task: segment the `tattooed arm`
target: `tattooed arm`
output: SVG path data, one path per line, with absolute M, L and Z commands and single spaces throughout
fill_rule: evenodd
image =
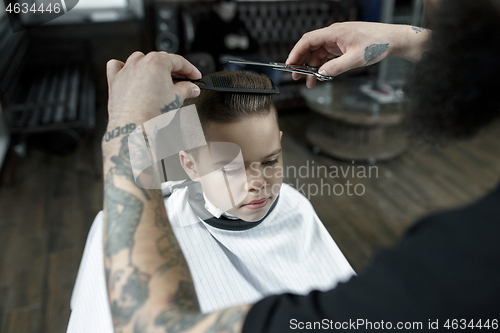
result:
M 236 332 L 240 330 L 249 307 L 242 306 L 207 315 L 200 313 L 190 273 L 167 217 L 160 190 L 145 190 L 135 184 L 131 167 L 128 145 L 128 135 L 131 129 L 138 128 L 145 122 L 169 110 L 178 108 L 185 98 L 195 97 L 199 92 L 198 88 L 187 82 L 172 83 L 171 76 L 174 72 L 195 80 L 201 77 L 199 71 L 182 57 L 161 52 L 145 55 L 137 52 L 130 56 L 125 64 L 115 60 L 108 62 L 109 111 L 108 133 L 102 141 L 105 180 L 104 195 L 105 237 L 104 241 L 106 277 L 115 332 L 219 332 Z
M 389 56 L 398 56 L 411 61 L 418 61 L 426 50 L 430 34 L 429 30 L 411 26 L 362 22 L 344 22 L 334 24 L 325 28 L 306 33 L 296 44 L 290 53 L 286 63 L 291 65 L 308 63 L 308 65 L 320 67 L 321 74 L 335 76 L 353 68 L 371 65 Z M 316 79 L 312 76 L 307 76 L 306 83 L 308 87 L 314 86 Z M 301 75 L 293 72 L 294 79 L 299 79 Z

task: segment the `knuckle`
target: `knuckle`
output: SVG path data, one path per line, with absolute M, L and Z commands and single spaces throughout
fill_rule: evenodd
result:
M 136 51 L 132 53 L 132 56 L 145 56 L 143 55 L 145 54 L 140 51 Z
M 150 52 L 144 57 L 147 59 L 151 61 L 152 60 L 156 60 L 159 56 L 159 52 L 156 52 L 152 51 L 154 52 Z
M 180 55 L 174 55 L 177 57 L 181 60 L 183 61 L 187 61 L 184 56 Z
M 335 76 L 340 74 L 341 73 L 341 69 L 340 68 L 336 63 L 333 63 L 331 64 L 329 70 L 330 68 L 330 75 L 331 75 Z
M 159 52 L 149 52 L 145 57 L 145 59 L 148 63 L 157 64 L 165 61 L 165 57 L 166 55 Z

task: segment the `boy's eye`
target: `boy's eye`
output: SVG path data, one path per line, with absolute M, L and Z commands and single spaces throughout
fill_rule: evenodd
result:
M 270 166 L 276 163 L 278 163 L 278 159 L 276 159 L 274 160 L 268 161 L 266 162 L 261 163 L 266 166 Z
M 233 175 L 237 174 L 241 171 L 241 167 L 240 169 L 224 169 L 226 168 L 223 169 L 226 174 L 229 175 Z

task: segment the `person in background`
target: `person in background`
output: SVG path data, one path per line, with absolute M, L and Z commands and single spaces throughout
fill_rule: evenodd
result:
M 259 44 L 253 37 L 243 21 L 239 18 L 238 13 L 237 1 L 233 0 L 216 0 L 212 7 L 212 11 L 209 16 L 198 24 L 195 34 L 195 39 L 192 45 L 192 52 L 207 52 L 213 57 L 215 64 L 217 70 L 227 69 L 228 70 L 234 70 L 249 71 L 266 74 L 276 85 L 280 84 L 282 72 L 260 66 L 246 65 L 230 63 L 225 58 L 241 58 L 248 60 L 259 62 L 268 62 L 277 60 L 268 59 L 258 55 L 259 49 Z
M 220 69 L 225 63 L 222 58 L 226 56 L 231 56 L 235 57 L 255 54 L 258 50 L 258 43 L 251 35 L 244 23 L 239 17 L 237 11 L 237 2 L 233 0 L 216 0 L 212 7 L 212 11 L 206 19 L 201 21 L 196 28 L 195 33 L 195 38 L 192 45 L 192 52 L 207 52 L 212 55 L 216 63 L 217 68 Z
M 281 332 L 301 329 L 355 329 L 367 331 L 385 329 L 408 329 L 416 331 L 436 331 L 486 329 L 497 330 L 500 310 L 500 241 L 500 189 L 497 188 L 480 200 L 468 206 L 427 217 L 414 225 L 396 246 L 380 254 L 357 276 L 327 292 L 315 291 L 306 296 L 287 294 L 270 296 L 254 304 L 242 305 L 208 314 L 200 314 L 192 281 L 181 251 L 176 252 L 180 263 L 161 275 L 153 272 L 165 262 L 147 243 L 160 232 L 154 227 L 154 217 L 148 213 L 162 206 L 161 192 L 149 191 L 151 199 L 139 198 L 144 210 L 135 214 L 141 218 L 134 231 L 134 243 L 124 247 L 133 249 L 133 263 L 142 271 L 153 274 L 127 324 L 115 323 L 115 330 L 122 332 Z M 410 26 L 358 23 L 341 23 L 306 34 L 290 53 L 287 63 L 319 65 L 326 75 L 337 75 L 355 67 L 370 65 L 392 55 L 418 61 L 409 83 L 409 120 L 414 131 L 434 140 L 469 137 L 500 116 L 500 97 L 498 90 L 500 35 L 500 0 L 442 0 L 434 16 L 432 32 Z M 166 73 L 179 72 L 195 79 L 200 76 L 189 63 L 173 55 L 157 54 L 140 55 L 136 54 L 124 64 L 112 60 L 108 65 L 110 128 L 130 122 L 142 123 L 158 115 L 162 107 L 174 100 L 176 93 L 183 99 L 191 95 L 192 86 L 173 84 Z M 140 197 L 132 179 L 121 177 L 105 188 L 105 202 L 121 200 L 112 186 Z M 112 168 L 112 159 L 119 151 L 119 143 L 103 143 L 106 172 Z M 114 270 L 127 267 L 127 259 L 117 259 L 109 266 Z M 131 224 L 122 219 L 119 229 L 130 230 Z M 119 297 L 123 292 L 109 288 L 111 298 Z M 167 222 L 161 231 L 173 233 Z M 172 237 L 170 246 L 174 249 L 178 242 Z M 314 79 L 308 78 L 307 85 L 312 87 Z M 170 96 L 165 96 L 164 89 L 171 91 Z M 329 60 L 331 55 L 339 55 L 337 59 Z

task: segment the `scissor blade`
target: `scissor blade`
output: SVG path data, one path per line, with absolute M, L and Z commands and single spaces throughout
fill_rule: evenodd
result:
M 314 76 L 319 79 L 323 81 L 331 81 L 333 80 L 333 76 L 326 76 L 313 72 L 306 70 L 299 69 L 283 68 L 273 68 L 276 70 L 284 71 L 288 72 L 297 73 L 305 75 L 309 75 Z
M 227 58 L 229 59 L 225 59 L 230 63 L 233 63 L 250 65 L 263 66 L 277 68 L 275 69 L 281 68 L 285 68 L 286 66 L 286 64 L 282 63 L 277 63 L 273 62 L 267 63 L 253 61 L 249 61 L 241 59 Z

